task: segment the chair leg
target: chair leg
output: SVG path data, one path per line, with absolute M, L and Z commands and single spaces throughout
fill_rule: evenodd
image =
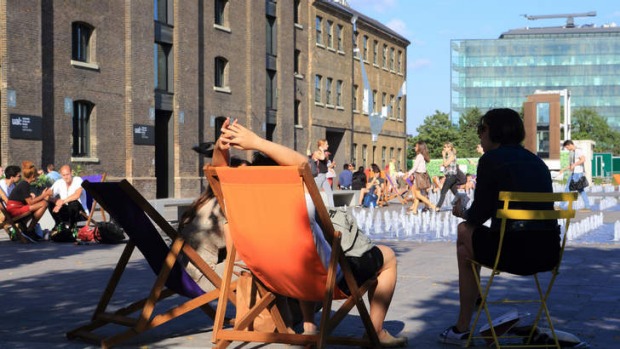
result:
M 484 289 L 482 287 L 480 271 L 475 263 L 471 263 L 472 268 L 476 281 L 481 299 L 481 303 L 478 307 L 474 320 L 470 328 L 470 333 L 467 341 L 465 347 L 469 347 L 472 343 L 475 336 L 475 330 L 477 326 L 480 316 L 483 310 L 487 318 L 488 323 L 490 327 L 491 335 L 496 348 L 499 349 L 501 348 L 499 341 L 492 323 L 492 318 L 490 312 L 488 308 L 487 298 L 490 291 L 491 286 L 493 282 L 495 274 L 493 272 L 489 277 L 489 279 L 486 283 Z

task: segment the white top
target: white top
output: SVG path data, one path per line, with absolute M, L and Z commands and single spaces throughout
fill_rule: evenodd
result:
M 0 190 L 2 190 L 7 197 L 7 199 L 9 195 L 16 185 L 13 182 L 9 187 L 7 184 L 7 179 L 5 178 L 2 179 L 0 179 Z
M 68 188 L 63 178 L 55 181 L 51 188 L 53 192 L 52 196 L 58 196 L 64 200 L 69 196 L 73 194 L 80 188 L 83 181 L 81 177 L 74 176 L 71 184 Z M 89 213 L 89 210 L 86 206 L 86 191 L 82 190 L 81 196 L 78 200 L 87 214 Z
M 575 147 L 574 151 L 572 155 L 574 156 L 571 160 L 571 164 L 574 163 L 579 160 L 581 156 L 585 157 L 584 151 L 579 148 Z M 584 168 L 583 164 L 574 167 L 573 172 L 574 173 L 584 173 Z
M 414 161 L 412 169 L 409 171 L 408 175 L 412 175 L 415 172 L 421 173 L 425 173 L 427 172 L 426 163 L 422 154 L 417 154 Z

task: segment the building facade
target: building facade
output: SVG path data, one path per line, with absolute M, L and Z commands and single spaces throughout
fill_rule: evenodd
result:
M 478 107 L 482 112 L 494 107 L 508 107 L 519 111 L 529 95 L 533 95 L 536 91 L 569 90 L 572 102 L 571 109 L 588 108 L 596 110 L 598 114 L 606 118 L 610 126 L 620 130 L 620 81 L 617 77 L 620 73 L 620 29 L 614 25 L 598 27 L 592 25 L 580 26 L 567 25 L 563 27 L 514 29 L 504 33 L 498 39 L 490 40 L 451 40 L 451 119 L 457 123 L 460 115 L 470 108 Z
M 270 1 L 92 0 L 34 1 L 0 0 L 0 164 L 5 166 L 29 159 L 43 166 L 49 163 L 70 164 L 85 174 L 106 172 L 111 179 L 128 178 L 147 198 L 194 197 L 201 191 L 203 164 L 211 160 L 194 153 L 192 146 L 217 139 L 222 122 L 228 117 L 236 119 L 262 136 L 305 153 L 314 149 L 317 139 L 328 138 L 337 165 L 352 161 L 367 167 L 373 161 L 381 165 L 396 157 L 404 164 L 406 153 L 405 96 L 401 98 L 399 112 L 388 119 L 377 141 L 371 142 L 367 116 L 354 108 L 361 99 L 359 60 L 353 58 L 354 38 L 363 37 L 387 49 L 388 57 L 374 67 L 366 60 L 368 74 L 377 93 L 386 96 L 384 103 L 391 103 L 406 75 L 406 48 L 409 42 L 386 27 L 338 2 L 304 0 Z M 354 36 L 351 18 L 358 16 L 358 34 Z M 398 65 L 390 63 L 390 52 L 399 53 Z M 251 154 L 235 153 L 248 159 Z

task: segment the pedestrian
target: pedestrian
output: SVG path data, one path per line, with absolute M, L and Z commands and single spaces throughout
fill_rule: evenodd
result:
M 571 181 L 578 182 L 581 177 L 585 176 L 585 171 L 584 164 L 586 160 L 585 154 L 581 148 L 575 146 L 574 142 L 571 140 L 566 140 L 563 144 L 563 148 L 569 151 L 569 165 L 566 167 L 560 170 L 560 174 L 566 170 L 570 170 L 571 174 L 568 178 L 565 191 L 570 191 L 570 187 Z M 583 188 L 577 190 L 579 193 L 584 203 L 584 208 L 579 211 L 590 212 L 591 210 L 588 196 Z M 562 206 L 563 208 L 566 204 L 564 202 Z

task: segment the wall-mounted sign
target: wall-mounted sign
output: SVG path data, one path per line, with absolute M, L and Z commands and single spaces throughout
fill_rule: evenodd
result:
M 133 127 L 133 136 L 135 145 L 155 145 L 155 131 L 154 126 L 150 125 L 134 124 Z
M 10 137 L 14 139 L 42 140 L 42 117 L 38 116 L 25 115 L 15 114 L 10 114 Z

